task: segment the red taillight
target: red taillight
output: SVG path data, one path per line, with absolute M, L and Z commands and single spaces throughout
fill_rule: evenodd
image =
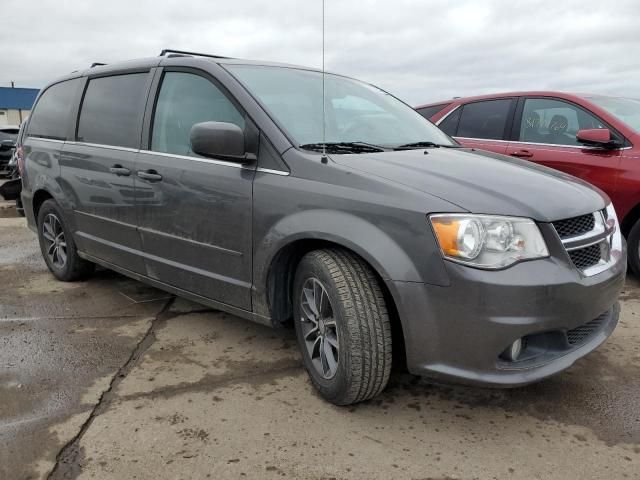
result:
M 25 161 L 24 156 L 24 151 L 22 146 L 18 146 L 16 149 L 16 153 L 18 170 L 20 174 L 21 177 L 24 176 Z

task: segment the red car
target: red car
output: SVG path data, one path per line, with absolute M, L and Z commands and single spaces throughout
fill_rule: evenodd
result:
M 524 159 L 566 172 L 599 187 L 610 196 L 620 218 L 622 233 L 627 238 L 629 263 L 636 276 L 640 274 L 640 100 L 599 95 L 533 91 L 497 94 L 455 99 L 418 106 L 416 110 L 466 147 L 477 148 Z

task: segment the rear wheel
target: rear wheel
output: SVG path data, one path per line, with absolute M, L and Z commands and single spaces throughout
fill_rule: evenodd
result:
M 631 269 L 635 276 L 640 278 L 640 221 L 636 221 L 636 222 L 629 233 L 627 237 L 628 257 L 628 262 Z
M 50 198 L 42 204 L 38 213 L 38 236 L 42 255 L 49 269 L 57 279 L 64 281 L 73 281 L 84 278 L 93 272 L 95 265 L 79 257 L 70 231 L 64 221 L 61 210 L 56 202 Z
M 392 351 L 390 322 L 382 291 L 374 272 L 363 260 L 348 252 L 337 249 L 327 249 L 310 252 L 302 259 L 298 267 L 294 283 L 294 318 L 296 333 L 303 360 L 313 385 L 326 400 L 338 405 L 348 405 L 369 399 L 380 393 L 387 384 L 391 367 Z

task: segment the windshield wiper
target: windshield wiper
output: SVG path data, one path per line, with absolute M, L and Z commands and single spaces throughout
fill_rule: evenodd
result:
M 325 143 L 311 143 L 298 146 L 303 149 L 323 152 L 323 145 L 325 150 L 331 153 L 371 153 L 384 152 L 386 148 L 364 142 L 329 142 Z
M 460 148 L 460 145 L 451 144 L 453 145 L 438 144 L 434 142 L 428 141 L 422 141 L 420 142 L 416 142 L 404 144 L 398 146 L 393 149 L 396 150 L 405 150 L 425 148 L 439 148 L 441 147 L 446 148 Z

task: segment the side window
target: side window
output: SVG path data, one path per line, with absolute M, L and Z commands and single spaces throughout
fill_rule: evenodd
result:
M 595 117 L 581 108 L 561 100 L 532 98 L 525 101 L 520 129 L 519 140 L 523 142 L 555 144 L 562 145 L 581 145 L 576 138 L 578 130 L 583 129 L 606 128 L 603 124 Z
M 496 100 L 492 100 L 470 103 L 463 106 L 461 116 L 456 136 L 461 137 L 480 139 L 486 139 L 503 140 L 508 121 L 508 117 L 512 101 L 511 99 L 500 99 Z
M 61 140 L 67 140 L 67 132 L 73 103 L 81 80 L 78 78 L 61 82 L 53 85 L 43 92 L 30 116 L 27 133 L 28 136 Z
M 443 121 L 438 125 L 439 128 L 450 136 L 456 136 L 456 134 L 462 110 L 462 107 L 458 107 L 458 108 L 445 117 Z
M 439 105 L 435 105 L 416 109 L 418 113 L 419 113 L 424 117 L 428 119 L 430 119 L 432 116 L 441 111 L 446 107 L 449 105 L 447 104 L 441 104 Z
M 78 123 L 77 140 L 83 142 L 134 148 L 138 147 L 142 113 L 146 96 L 146 87 L 147 73 L 135 73 L 90 79 L 83 100 Z
M 209 121 L 216 121 L 233 123 L 244 129 L 245 121 L 243 116 L 223 93 L 212 82 L 201 76 L 195 74 L 180 72 L 166 72 L 163 78 L 154 113 L 151 142 L 151 150 L 182 155 L 197 156 L 191 151 L 190 140 L 190 131 L 192 126 L 197 123 Z

